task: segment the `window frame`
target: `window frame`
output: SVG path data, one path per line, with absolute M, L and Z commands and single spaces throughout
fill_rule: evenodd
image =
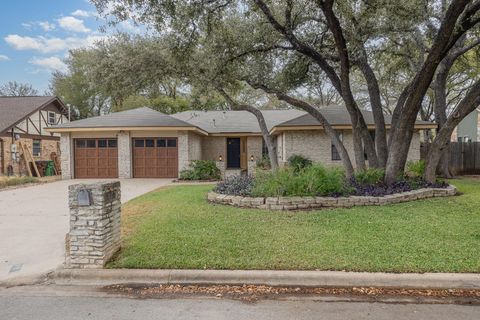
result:
M 56 124 L 56 113 L 53 111 L 47 111 L 47 122 L 49 125 L 54 124 L 52 125 Z M 51 120 L 51 115 L 53 115 L 53 121 L 51 121 L 52 119 Z
M 42 148 L 42 140 L 40 139 L 32 139 L 32 156 L 36 157 L 40 157 L 41 156 Z M 38 142 L 38 146 L 35 146 L 36 142 Z
M 334 161 L 340 161 L 342 160 L 340 154 L 337 149 L 334 145 L 332 141 L 331 144 L 331 160 Z M 336 132 L 338 136 L 340 141 L 343 142 L 343 131 L 336 131 Z

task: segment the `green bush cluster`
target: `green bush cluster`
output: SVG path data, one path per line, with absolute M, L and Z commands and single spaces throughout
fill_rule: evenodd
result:
M 263 170 L 267 170 L 271 169 L 271 165 L 269 157 L 267 155 L 263 155 L 263 156 L 257 159 L 256 163 L 256 167 L 259 169 Z
M 408 161 L 406 165 L 406 169 L 405 172 L 407 176 L 415 178 L 421 178 L 424 176 L 425 170 L 425 161 L 423 160 L 420 160 L 416 161 Z
M 375 168 L 368 168 L 361 171 L 355 173 L 354 177 L 356 182 L 360 184 L 367 185 L 371 185 L 378 184 L 382 183 L 385 175 L 385 171 L 383 169 Z
M 291 167 L 283 168 L 275 172 L 265 172 L 259 171 L 256 176 L 253 188 L 251 193 L 255 196 L 320 196 L 343 195 L 350 192 L 345 181 L 345 175 L 343 170 L 339 168 L 326 168 L 321 165 L 316 164 L 304 167 L 299 172 L 297 167 Z
M 221 172 L 214 161 L 210 160 L 195 160 L 190 162 L 189 169 L 182 170 L 180 173 L 180 180 L 219 180 L 221 177 Z
M 309 159 L 301 155 L 297 155 L 295 154 L 291 156 L 287 159 L 288 165 L 294 172 L 294 173 L 298 173 L 304 170 L 309 167 L 313 164 L 312 160 Z

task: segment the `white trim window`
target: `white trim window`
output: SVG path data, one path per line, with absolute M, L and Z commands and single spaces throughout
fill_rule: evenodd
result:
M 35 139 L 32 142 L 32 155 L 35 156 L 41 156 L 41 140 Z
M 48 111 L 48 118 L 47 120 L 48 124 L 56 124 L 56 113 L 52 111 Z

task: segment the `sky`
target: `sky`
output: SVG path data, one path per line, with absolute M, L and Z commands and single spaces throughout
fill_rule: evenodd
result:
M 41 93 L 48 89 L 52 71 L 56 70 L 65 71 L 66 67 L 63 61 L 68 54 L 68 50 L 81 47 L 86 47 L 114 32 L 113 28 L 107 28 L 107 33 L 99 31 L 99 27 L 105 26 L 105 21 L 98 17 L 94 6 L 86 0 L 1 0 L 0 13 L 0 85 L 9 81 L 15 81 L 25 83 L 29 83 Z M 116 30 L 133 33 L 137 31 L 132 23 L 126 22 L 118 26 Z

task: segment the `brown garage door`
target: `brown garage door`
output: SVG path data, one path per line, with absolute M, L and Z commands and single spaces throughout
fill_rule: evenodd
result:
M 135 138 L 133 141 L 133 155 L 134 177 L 139 178 L 174 178 L 178 177 L 178 153 L 177 138 Z
M 117 139 L 75 139 L 74 161 L 75 171 L 75 178 L 118 178 L 118 158 Z

